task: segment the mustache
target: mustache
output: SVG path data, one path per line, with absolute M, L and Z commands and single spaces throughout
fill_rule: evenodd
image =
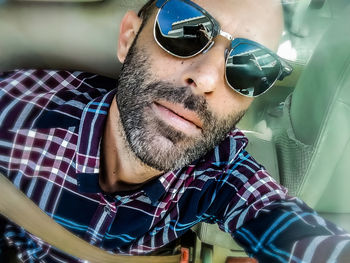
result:
M 155 100 L 165 100 L 174 103 L 181 104 L 184 108 L 192 111 L 197 114 L 202 121 L 206 123 L 213 119 L 212 113 L 209 109 L 206 99 L 202 96 L 193 94 L 190 87 L 180 86 L 176 86 L 170 83 L 161 81 L 157 81 L 149 84 L 145 90 L 145 94 L 149 94 L 151 97 L 148 103 L 151 103 Z

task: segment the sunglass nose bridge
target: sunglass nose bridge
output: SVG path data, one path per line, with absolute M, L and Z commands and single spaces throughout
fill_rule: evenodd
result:
M 219 32 L 219 36 L 220 35 L 224 37 L 230 41 L 234 40 L 234 37 L 232 35 L 227 32 L 220 30 Z
M 234 39 L 232 35 L 224 31 L 220 30 L 219 32 L 219 36 L 220 35 L 229 40 L 230 41 L 232 41 Z M 213 39 L 208 46 L 202 51 L 203 54 L 207 53 L 212 47 L 215 43 L 215 42 Z

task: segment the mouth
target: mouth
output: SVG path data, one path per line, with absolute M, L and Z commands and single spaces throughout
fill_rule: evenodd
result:
M 151 107 L 158 117 L 168 124 L 176 129 L 181 131 L 189 135 L 196 135 L 202 131 L 203 123 L 195 112 L 186 109 L 180 104 L 176 104 L 165 101 L 158 101 L 153 103 Z

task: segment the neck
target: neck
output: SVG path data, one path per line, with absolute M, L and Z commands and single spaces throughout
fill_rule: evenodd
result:
M 160 175 L 161 171 L 156 170 L 142 163 L 134 154 L 131 150 L 126 139 L 122 125 L 119 116 L 119 112 L 114 98 L 108 114 L 108 115 L 101 145 L 101 166 L 99 180 L 100 186 L 103 191 L 111 193 L 119 191 L 133 190 L 140 187 L 148 181 Z

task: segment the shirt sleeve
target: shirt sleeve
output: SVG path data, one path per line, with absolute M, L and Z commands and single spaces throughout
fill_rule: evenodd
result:
M 265 170 L 259 170 L 244 184 L 240 188 L 235 198 L 226 206 L 222 222 L 218 223 L 220 228 L 226 232 L 229 232 L 234 238 L 245 250 L 250 256 L 259 260 L 259 262 L 303 262 L 307 263 L 338 262 L 350 262 L 350 235 L 340 228 L 324 219 L 302 201 L 295 197 L 291 197 L 287 195 L 287 190 L 272 179 Z

